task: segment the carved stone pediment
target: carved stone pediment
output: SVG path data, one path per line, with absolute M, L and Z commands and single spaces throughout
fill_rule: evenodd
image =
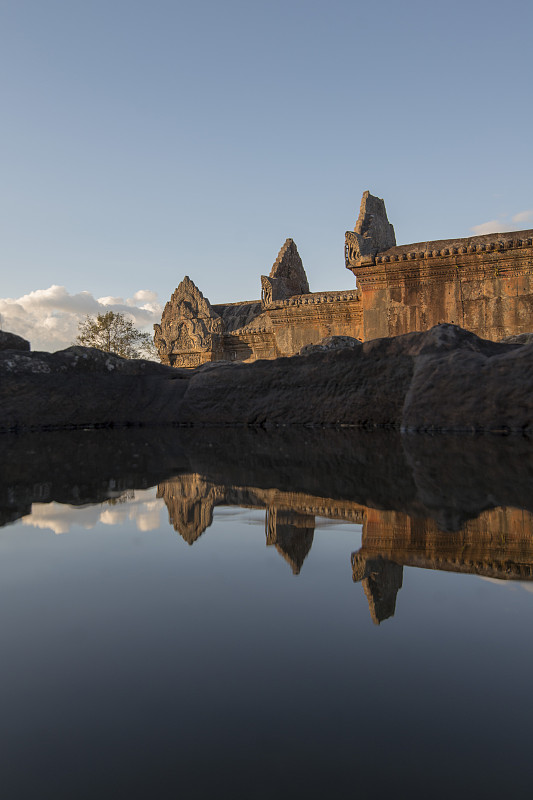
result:
M 187 275 L 173 293 L 163 312 L 161 324 L 154 326 L 154 341 L 159 353 L 162 363 L 180 366 L 180 354 L 207 353 L 216 350 L 223 328 L 222 320 L 191 279 Z

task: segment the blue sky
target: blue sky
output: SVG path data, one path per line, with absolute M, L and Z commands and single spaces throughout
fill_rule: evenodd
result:
M 39 324 L 39 302 L 59 319 L 74 295 L 73 312 L 101 298 L 134 308 L 149 305 L 153 317 L 186 273 L 213 303 L 260 296 L 259 275 L 268 273 L 281 245 L 289 235 L 296 241 L 313 290 L 346 288 L 354 284 L 343 263 L 344 231 L 355 224 L 362 192 L 367 189 L 384 198 L 399 243 L 469 235 L 486 222 L 501 229 L 533 227 L 532 157 L 532 2 L 506 2 L 370 2 L 275 0 L 269 2 L 145 0 L 0 0 L 1 124 L 0 255 L 3 298 L 31 297 L 34 313 L 23 332 Z M 10 320 L 9 308 L 0 301 L 6 329 Z M 62 295 L 63 305 L 52 311 L 54 299 Z

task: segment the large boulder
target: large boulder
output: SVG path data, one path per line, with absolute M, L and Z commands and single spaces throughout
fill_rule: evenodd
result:
M 533 332 L 525 332 L 527 333 L 516 334 L 505 337 L 499 340 L 501 343 L 522 344 L 528 344 L 533 343 Z
M 216 362 L 195 370 L 176 369 L 144 360 L 130 361 L 89 348 L 73 347 L 56 354 L 0 351 L 0 430 L 8 430 L 115 425 L 164 424 L 211 426 L 345 426 L 394 428 L 409 431 L 515 431 L 533 433 L 533 345 L 503 344 L 484 340 L 456 326 L 445 324 L 421 333 L 378 339 L 338 349 L 319 349 L 304 355 L 249 363 Z
M 249 364 L 216 364 L 207 372 L 198 372 L 192 377 L 180 408 L 181 419 L 200 424 L 286 425 L 291 424 L 395 427 L 411 430 L 443 429 L 452 430 L 503 429 L 521 430 L 533 424 L 533 347 L 501 344 L 484 340 L 456 326 L 444 324 L 425 332 L 372 340 L 355 347 L 312 352 L 306 355 Z M 503 369 L 505 381 L 500 380 Z
M 26 351 L 30 351 L 30 342 L 18 335 L 8 332 L 0 331 L 0 351 L 7 350 Z
M 184 392 L 185 386 L 180 379 L 183 371 L 142 359 L 130 360 L 92 348 L 74 346 L 55 353 L 0 351 L 0 431 L 39 430 L 169 423 L 173 421 L 177 397 Z

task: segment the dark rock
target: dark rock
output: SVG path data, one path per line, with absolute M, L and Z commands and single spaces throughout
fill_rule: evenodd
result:
M 483 430 L 533 432 L 533 345 L 503 344 L 484 340 L 454 325 L 439 325 L 426 332 L 374 340 L 340 349 L 326 349 L 287 358 L 243 363 L 217 362 L 196 370 L 181 370 L 142 360 L 127 360 L 89 348 L 73 347 L 55 354 L 0 351 L 0 430 L 77 427 L 113 425 L 165 424 L 225 426 L 284 426 L 288 425 L 390 427 L 411 431 L 472 431 Z
M 12 333 L 3 331 L 0 331 L 0 351 L 7 350 L 26 351 L 30 351 L 30 343 L 22 337 Z
M 327 336 L 319 342 L 315 344 L 308 344 L 301 348 L 298 355 L 307 355 L 316 352 L 324 352 L 330 350 L 336 350 L 350 348 L 356 348 L 362 345 L 361 341 L 355 338 L 347 336 Z
M 508 416 L 508 427 L 521 431 L 533 421 L 533 400 L 526 400 L 533 387 L 524 381 L 524 367 L 510 363 L 519 352 L 526 363 L 529 358 L 533 372 L 533 350 L 486 341 L 453 325 L 440 325 L 426 332 L 373 340 L 353 349 L 332 350 L 273 361 L 260 361 L 250 364 L 216 364 L 207 372 L 197 372 L 192 375 L 180 409 L 180 419 L 198 424 L 285 425 L 289 424 L 406 427 L 415 430 L 429 428 L 437 418 L 448 429 L 476 429 L 478 416 L 484 428 L 501 428 L 503 416 Z M 494 394 L 499 385 L 498 370 L 509 360 L 507 382 L 501 390 L 507 397 L 507 406 L 501 398 L 500 406 L 479 415 L 480 399 L 464 413 L 446 382 L 456 380 L 443 368 L 449 358 L 453 361 L 453 369 L 457 371 L 463 363 L 460 392 L 466 396 L 470 390 L 474 394 L 479 383 L 481 366 L 485 364 L 488 382 L 494 381 Z M 521 410 L 515 409 L 512 392 L 514 379 L 522 402 Z M 431 381 L 431 366 L 441 367 L 438 380 Z M 497 369 L 491 371 L 490 365 L 500 356 Z M 413 391 L 413 378 L 417 375 L 417 389 Z
M 0 351 L 0 431 L 13 430 L 33 430 L 167 423 L 174 421 L 175 400 L 185 392 L 181 371 L 151 361 L 125 359 L 96 349 L 75 346 L 55 353 Z
M 533 332 L 524 333 L 512 335 L 500 339 L 500 343 L 511 344 L 529 344 L 533 343 Z

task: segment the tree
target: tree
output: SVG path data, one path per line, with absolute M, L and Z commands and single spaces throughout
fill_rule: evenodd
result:
M 123 314 L 110 311 L 104 314 L 99 314 L 95 317 L 87 315 L 84 321 L 78 324 L 78 335 L 75 343 L 83 346 L 92 347 L 127 358 L 155 358 L 156 352 L 150 334 L 138 330 L 130 320 L 126 319 Z

